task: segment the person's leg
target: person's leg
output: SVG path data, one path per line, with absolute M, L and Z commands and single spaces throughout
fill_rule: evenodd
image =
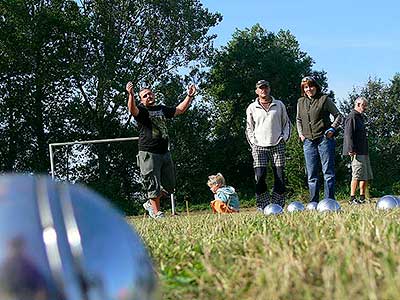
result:
M 148 209 L 147 204 L 144 205 L 145 209 L 149 211 L 150 216 L 154 217 L 158 212 L 160 208 L 160 202 L 161 188 L 160 184 L 161 170 L 161 162 L 160 155 L 148 152 L 143 151 L 139 151 L 138 158 L 138 163 L 140 168 L 141 176 L 143 180 L 143 185 L 150 203 L 152 210 Z
M 324 177 L 324 194 L 325 198 L 335 199 L 335 141 L 333 138 L 329 138 L 323 137 L 318 145 L 318 151 L 320 156 L 323 175 Z
M 357 202 L 356 198 L 356 194 L 358 186 L 358 181 L 359 183 L 358 176 L 359 176 L 358 172 L 356 159 L 354 154 L 353 156 L 350 156 L 351 162 L 352 177 L 350 185 L 350 195 L 351 197 L 349 202 L 352 204 L 356 203 Z
M 259 210 L 263 210 L 265 206 L 269 204 L 270 198 L 267 186 L 266 180 L 267 170 L 268 156 L 267 149 L 264 147 L 253 146 L 252 149 L 253 163 L 255 178 L 256 186 L 255 190 L 256 198 L 256 205 Z
M 172 159 L 169 152 L 165 154 L 152 154 L 153 163 L 153 169 L 151 173 L 148 177 L 150 177 L 148 180 L 148 189 L 149 201 L 153 209 L 154 214 L 156 215 L 160 213 L 161 198 L 163 194 L 162 192 L 162 188 L 171 194 L 174 190 L 176 181 L 175 180 L 175 171 Z
M 213 211 L 213 213 L 220 213 L 220 214 L 224 213 L 228 213 L 232 212 L 227 205 L 223 201 L 219 200 L 215 200 L 211 202 L 211 206 Z
M 353 178 L 357 178 L 359 183 L 360 192 L 360 196 L 359 203 L 364 203 L 366 195 L 368 183 L 368 179 L 372 178 L 372 173 L 370 168 L 369 157 L 368 155 L 355 155 L 353 159 L 353 161 L 352 166 L 354 170 L 353 174 Z
M 256 167 L 255 169 L 254 167 L 256 186 L 256 206 L 261 209 L 262 209 L 267 205 L 269 204 L 269 194 L 267 190 L 266 178 L 267 174 L 267 168 L 265 167 Z
M 367 188 L 368 182 L 367 180 L 361 180 L 359 181 L 360 195 L 360 201 L 364 202 L 365 201 L 365 197 Z
M 310 202 L 319 202 L 319 174 L 320 158 L 318 152 L 317 143 L 311 141 L 307 139 L 304 140 L 303 149 L 304 153 L 307 172 L 307 176 L 310 196 Z
M 217 213 L 217 210 L 215 206 L 216 206 L 216 201 L 218 200 L 214 200 L 210 202 L 210 206 L 212 209 L 213 214 Z
M 360 175 L 359 171 L 360 171 L 358 162 L 356 157 L 358 156 L 356 155 L 354 155 L 350 157 L 351 161 L 352 177 L 350 185 L 350 197 L 351 195 L 349 202 L 351 204 L 358 204 L 358 199 L 356 198 L 356 194 L 359 183 L 359 179 Z
M 365 202 L 365 200 L 367 196 L 369 181 L 373 179 L 373 174 L 372 169 L 370 163 L 369 155 L 365 155 L 364 158 L 364 166 L 365 172 L 362 184 L 360 181 L 360 202 Z
M 164 192 L 170 193 L 170 194 L 174 192 L 176 185 L 176 181 L 175 168 L 170 152 L 165 153 L 162 157 L 161 178 L 162 196 L 166 193 Z
M 278 204 L 283 207 L 285 205 L 285 201 L 284 194 L 286 190 L 285 185 L 284 167 L 285 165 L 285 147 L 284 143 L 281 143 L 276 146 L 271 148 L 270 152 L 273 172 L 274 178 L 274 183 L 272 195 L 272 202 Z
M 159 197 L 149 199 L 149 201 L 151 205 L 154 215 L 157 215 L 160 210 L 160 196 L 157 196 Z
M 350 195 L 351 197 L 355 197 L 359 181 L 358 180 L 358 179 L 353 178 L 351 181 L 350 187 L 351 191 L 350 189 Z

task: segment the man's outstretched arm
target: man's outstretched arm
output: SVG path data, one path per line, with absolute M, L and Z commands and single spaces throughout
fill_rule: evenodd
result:
M 136 117 L 139 113 L 139 110 L 136 105 L 134 95 L 133 86 L 132 82 L 128 82 L 126 86 L 126 90 L 128 93 L 128 100 L 127 104 L 129 111 L 132 115 Z
M 188 89 L 187 95 L 183 101 L 176 107 L 175 116 L 183 114 L 188 108 L 190 105 L 196 93 L 196 89 L 195 85 L 191 85 Z

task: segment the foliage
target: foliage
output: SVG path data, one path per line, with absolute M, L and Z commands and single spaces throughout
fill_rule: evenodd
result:
M 5 171 L 30 171 L 43 172 L 48 169 L 47 142 L 56 138 L 64 139 L 66 131 L 66 123 L 70 116 L 65 111 L 70 98 L 74 95 L 70 81 L 71 74 L 76 66 L 74 58 L 74 52 L 81 39 L 76 37 L 82 34 L 85 21 L 80 15 L 78 7 L 74 1 L 37 1 L 7 0 L 0 3 L 0 76 L 1 80 L 0 87 L 1 94 L 0 101 L 0 137 L 3 143 L 0 161 L 1 169 Z
M 197 0 L 162 1 L 154 0 L 89 0 L 81 1 L 63 0 L 5 0 L 0 2 L 0 136 L 2 142 L 0 157 L 0 172 L 47 172 L 49 168 L 48 144 L 57 142 L 137 136 L 138 132 L 126 108 L 125 84 L 129 80 L 133 82 L 137 91 L 143 86 L 151 86 L 157 93 L 158 100 L 168 105 L 176 105 L 185 97 L 185 85 L 192 81 L 200 83 L 204 90 L 189 111 L 184 115 L 170 121 L 171 148 L 178 175 L 177 199 L 182 203 L 187 200 L 194 204 L 207 203 L 211 195 L 205 183 L 209 174 L 223 172 L 228 184 L 236 188 L 241 198 L 250 198 L 254 195 L 252 161 L 245 135 L 245 109 L 255 97 L 254 86 L 259 79 L 267 79 L 271 82 L 273 96 L 284 101 L 293 124 L 295 123 L 295 111 L 300 79 L 306 74 L 317 77 L 324 91 L 328 92 L 326 72 L 313 70 L 313 59 L 301 49 L 295 37 L 288 31 L 269 32 L 259 25 L 236 31 L 226 46 L 214 52 L 213 45 L 214 36 L 208 30 L 220 22 L 221 15 L 210 12 Z M 55 168 L 59 178 L 87 184 L 113 200 L 120 207 L 130 214 L 138 212 L 140 207 L 140 177 L 136 164 L 137 142 L 58 148 L 55 158 Z M 399 122 L 400 75 L 395 75 L 390 85 L 371 79 L 366 86 L 354 91 L 341 108 L 346 114 L 351 107 L 351 102 L 358 95 L 363 95 L 370 99 L 369 123 L 371 160 L 376 179 L 372 189 L 375 194 L 389 193 L 397 189 L 400 181 Z M 287 164 L 288 196 L 302 199 L 306 193 L 303 154 L 293 125 L 292 136 L 287 145 Z M 348 186 L 348 161 L 338 159 L 337 176 L 339 185 Z M 188 76 L 182 76 L 182 69 L 188 72 Z M 342 138 L 339 134 L 338 146 Z
M 96 0 L 80 1 L 69 1 L 7 0 L 1 2 L 0 45 L 1 56 L 0 61 L 1 94 L 0 111 L 0 137 L 6 144 L 0 156 L 0 167 L 2 171 L 48 172 L 48 143 L 66 141 L 135 136 L 137 132 L 126 109 L 125 83 L 130 79 L 138 89 L 145 85 L 156 85 L 177 75 L 180 67 L 186 67 L 195 62 L 199 63 L 209 56 L 212 48 L 213 35 L 208 34 L 208 30 L 222 19 L 219 14 L 210 13 L 198 0 L 162 1 L 145 0 L 113 1 Z M 87 183 L 106 195 L 115 198 L 126 207 L 138 189 L 138 171 L 134 163 L 137 146 L 131 145 L 111 145 L 85 148 L 84 153 L 72 151 L 69 161 L 58 152 L 55 163 L 58 177 Z M 70 170 L 64 168 L 68 163 Z
M 130 219 L 150 251 L 155 267 L 158 272 L 163 299 L 371 299 L 396 299 L 400 292 L 398 284 L 399 280 L 400 229 L 398 225 L 399 211 L 383 212 L 376 212 L 372 205 L 361 208 L 344 205 L 342 214 L 324 214 L 308 212 L 268 217 L 252 212 L 247 212 L 230 215 L 217 215 L 205 214 L 154 221 L 140 218 Z

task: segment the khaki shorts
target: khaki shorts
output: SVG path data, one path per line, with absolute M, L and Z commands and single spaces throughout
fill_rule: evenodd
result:
M 351 157 L 352 175 L 352 179 L 360 180 L 363 181 L 367 181 L 373 179 L 373 175 L 372 170 L 370 163 L 369 156 L 367 155 L 355 155 Z
M 163 154 L 157 154 L 149 152 L 143 151 L 139 151 L 137 158 L 137 164 L 139 165 L 140 169 L 141 176 L 143 180 L 143 186 L 148 198 L 151 199 L 158 197 L 161 193 L 161 190 L 164 189 L 169 193 L 173 193 L 176 184 L 175 179 L 175 170 L 173 162 L 171 157 L 170 152 Z

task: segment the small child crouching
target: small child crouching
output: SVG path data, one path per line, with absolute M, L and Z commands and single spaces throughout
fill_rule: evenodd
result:
M 226 186 L 224 177 L 219 172 L 218 174 L 209 176 L 207 184 L 210 188 L 210 189 L 214 194 L 214 200 L 209 203 L 212 209 L 213 213 L 230 213 L 239 212 L 239 201 L 238 196 L 234 188 L 230 186 Z

